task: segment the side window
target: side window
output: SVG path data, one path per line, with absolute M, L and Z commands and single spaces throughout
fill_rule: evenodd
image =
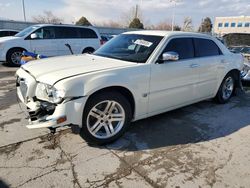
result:
M 98 38 L 97 34 L 95 33 L 96 32 L 91 29 L 85 28 L 79 28 L 80 32 L 81 39 L 82 38 Z
M 198 57 L 213 56 L 220 55 L 222 54 L 218 46 L 211 40 L 207 39 L 196 38 L 194 39 L 195 51 L 195 56 Z
M 45 27 L 41 28 L 35 31 L 34 33 L 36 33 L 38 37 L 37 39 L 55 39 L 55 31 L 53 27 Z
M 15 35 L 16 34 L 18 33 L 14 31 L 10 31 L 9 34 L 11 36 Z
M 53 27 L 44 27 L 43 30 L 43 39 L 55 39 L 55 31 Z
M 186 59 L 193 58 L 194 56 L 194 52 L 193 43 L 191 38 L 175 38 L 177 39 L 172 39 L 167 45 L 163 52 L 173 51 L 178 53 L 179 55 L 179 59 Z
M 75 38 L 79 38 L 79 33 L 77 29 L 78 28 L 68 27 L 56 27 L 56 38 L 61 39 Z
M 0 33 L 0 37 L 8 36 L 8 32 L 6 31 L 1 31 Z

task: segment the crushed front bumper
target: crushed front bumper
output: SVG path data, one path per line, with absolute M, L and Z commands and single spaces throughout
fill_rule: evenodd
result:
M 25 126 L 30 129 L 39 128 L 54 128 L 61 127 L 67 125 L 73 124 L 81 126 L 82 124 L 82 115 L 84 106 L 86 101 L 86 97 L 80 97 L 82 98 L 75 99 L 55 105 L 55 104 L 50 103 L 42 101 L 30 101 L 27 103 L 23 103 L 29 116 L 29 124 Z M 19 99 L 22 101 L 22 96 L 20 96 L 21 92 L 18 91 L 19 89 L 17 88 L 18 94 Z
M 86 97 L 80 96 L 82 97 L 70 97 L 66 98 L 63 102 L 59 104 L 55 104 L 40 100 L 35 97 L 35 91 L 37 83 L 34 77 L 24 70 L 20 68 L 17 72 L 17 84 L 16 82 L 17 90 L 17 94 L 24 107 L 25 111 L 27 111 L 29 115 L 29 125 L 26 125 L 26 127 L 31 129 L 36 128 L 55 128 L 67 125 L 73 124 L 81 126 L 82 124 L 82 117 L 84 106 L 86 102 Z

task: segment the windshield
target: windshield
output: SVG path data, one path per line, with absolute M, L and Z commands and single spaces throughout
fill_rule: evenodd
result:
M 127 61 L 140 63 L 144 63 L 146 62 L 148 58 L 157 46 L 163 37 L 159 36 L 144 35 L 136 34 L 121 34 L 108 42 L 94 53 L 96 55 L 106 57 Z
M 250 47 L 244 47 L 241 51 L 241 53 L 250 53 Z
M 15 35 L 17 37 L 23 37 L 32 32 L 41 26 L 31 26 L 27 28 L 26 28 Z
M 240 53 L 242 49 L 242 47 L 232 47 L 230 50 L 231 52 L 236 53 Z

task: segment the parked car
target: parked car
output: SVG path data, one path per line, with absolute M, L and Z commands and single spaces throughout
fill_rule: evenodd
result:
M 250 46 L 232 46 L 228 48 L 231 52 L 236 53 L 242 53 L 244 57 L 246 57 L 249 61 L 250 59 Z
M 246 57 L 249 61 L 250 59 L 250 46 L 246 46 L 242 48 L 241 51 L 241 52 L 245 58 Z
M 101 37 L 102 41 L 102 44 L 104 44 L 109 40 L 107 36 L 102 35 Z
M 129 125 L 131 121 L 135 121 L 214 97 L 220 103 L 228 102 L 235 89 L 241 87 L 240 72 L 243 66 L 243 55 L 231 53 L 220 41 L 205 34 L 178 32 L 152 31 L 139 31 L 127 32 L 116 37 L 92 54 L 77 55 L 51 58 L 30 62 L 22 66 L 17 72 L 17 93 L 20 99 L 27 107 L 30 117 L 28 128 L 49 128 L 54 131 L 58 127 L 73 124 L 80 126 L 83 135 L 87 141 L 102 144 L 113 141 L 121 136 Z
M 0 37 L 13 36 L 19 32 L 18 30 L 6 29 L 0 29 Z
M 64 25 L 40 24 L 42 25 L 34 25 L 27 28 L 20 32 L 14 36 L 10 37 L 5 37 L 0 39 L 0 61 L 7 61 L 8 65 L 15 66 L 21 65 L 20 64 L 21 55 L 23 51 L 28 51 L 40 54 L 47 56 L 57 56 L 71 54 L 65 44 L 70 44 L 74 53 L 76 54 L 85 53 L 91 53 L 100 47 L 101 39 L 99 33 L 94 28 L 90 27 L 85 27 L 66 25 Z

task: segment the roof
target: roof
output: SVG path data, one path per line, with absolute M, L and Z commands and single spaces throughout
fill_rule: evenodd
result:
M 93 26 L 83 26 L 68 24 L 36 24 L 31 26 L 40 26 L 38 27 L 46 26 L 57 26 L 70 27 L 74 27 L 89 28 L 93 28 Z
M 14 31 L 19 32 L 19 30 L 9 29 L 0 29 L 0 31 Z
M 193 32 L 189 32 L 175 31 L 171 31 L 155 30 L 138 30 L 136 31 L 131 31 L 123 33 L 125 34 L 134 34 L 149 35 L 164 36 L 162 37 L 167 36 L 184 36 L 182 35 L 189 36 L 194 36 L 198 37 L 197 36 L 210 38 L 212 37 L 206 34 L 197 33 Z

